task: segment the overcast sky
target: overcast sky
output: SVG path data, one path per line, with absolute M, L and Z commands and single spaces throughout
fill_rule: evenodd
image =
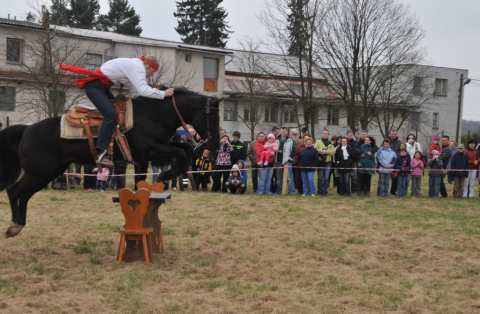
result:
M 464 87 L 464 106 L 463 119 L 480 120 L 480 20 L 480 0 L 399 0 L 410 6 L 411 10 L 420 20 L 426 34 L 423 44 L 427 49 L 431 65 L 468 70 L 470 79 L 478 79 Z M 173 14 L 176 10 L 175 0 L 131 0 L 129 1 L 141 18 L 142 36 L 169 40 L 180 41 L 180 37 L 173 28 L 178 24 Z M 267 0 L 224 0 L 223 6 L 229 14 L 227 21 L 233 32 L 227 44 L 227 48 L 238 48 L 237 40 L 247 36 L 253 37 L 265 34 L 264 28 L 257 18 Z M 7 17 L 7 14 L 24 18 L 26 12 L 31 10 L 27 4 L 27 0 L 11 1 L 8 6 L 3 8 L 0 17 Z M 108 13 L 108 0 L 100 0 L 101 13 Z

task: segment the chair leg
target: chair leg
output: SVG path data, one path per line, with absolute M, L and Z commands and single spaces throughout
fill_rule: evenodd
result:
M 153 263 L 153 257 L 152 240 L 152 233 L 149 233 L 147 236 L 148 251 L 150 262 Z
M 124 246 L 125 244 L 126 238 L 124 234 L 122 234 L 121 237 L 120 241 L 118 255 L 117 253 L 117 258 L 119 265 L 121 265 L 123 257 Z
M 157 241 L 161 248 L 161 253 L 164 253 L 165 251 L 163 236 L 161 225 L 160 224 L 160 228 L 159 231 L 157 235 L 157 239 L 158 239 Z
M 144 253 L 147 267 L 149 267 L 149 263 L 148 248 L 147 244 L 146 235 L 144 234 L 142 234 L 142 238 L 143 246 Z

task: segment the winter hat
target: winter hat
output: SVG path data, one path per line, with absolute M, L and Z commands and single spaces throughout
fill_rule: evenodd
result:
M 460 149 L 465 149 L 465 148 L 464 144 L 459 144 L 457 148 Z
M 353 131 L 349 129 L 348 131 L 347 129 L 346 135 L 350 134 L 348 133 L 353 133 Z
M 245 167 L 245 163 L 244 160 L 240 159 L 237 161 L 237 166 L 239 162 L 241 162 L 243 166 L 244 167 Z
M 237 170 L 239 173 L 240 171 L 240 170 L 237 164 L 234 164 L 232 167 L 231 171 L 234 172 L 232 171 Z
M 274 135 L 270 133 L 267 138 L 267 140 L 268 142 L 268 139 L 273 138 L 275 141 L 275 136 Z
M 435 155 L 440 155 L 439 151 L 435 150 L 434 149 L 432 153 L 435 157 Z
M 441 139 L 437 136 L 434 136 L 433 139 L 433 141 L 438 141 Z

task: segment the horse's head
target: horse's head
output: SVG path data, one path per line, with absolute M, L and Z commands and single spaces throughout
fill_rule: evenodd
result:
M 220 140 L 219 125 L 219 104 L 224 99 L 220 99 L 209 97 L 204 97 L 204 103 L 201 107 L 200 112 L 197 112 L 196 116 L 193 120 L 192 125 L 200 136 L 204 143 L 203 149 L 207 149 L 211 151 L 215 151 L 218 149 Z

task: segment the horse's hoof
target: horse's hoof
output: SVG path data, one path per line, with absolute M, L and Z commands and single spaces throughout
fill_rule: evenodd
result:
M 12 223 L 8 229 L 7 230 L 5 236 L 7 238 L 14 237 L 20 233 L 20 232 L 23 228 L 23 226 Z

